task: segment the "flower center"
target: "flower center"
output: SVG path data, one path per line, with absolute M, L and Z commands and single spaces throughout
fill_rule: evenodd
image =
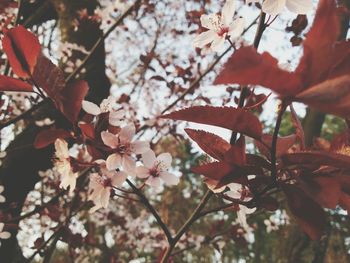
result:
M 223 36 L 229 32 L 229 28 L 228 27 L 224 27 L 223 26 L 219 27 L 219 28 L 217 32 L 218 36 L 222 37 Z
M 130 151 L 130 145 L 128 144 L 119 144 L 115 149 L 116 152 L 120 154 L 128 154 Z

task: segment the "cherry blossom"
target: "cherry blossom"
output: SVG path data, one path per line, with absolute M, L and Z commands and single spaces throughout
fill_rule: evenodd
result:
M 57 139 L 55 142 L 55 150 L 56 150 L 55 154 L 57 158 L 55 162 L 55 166 L 58 172 L 61 176 L 61 180 L 60 187 L 64 189 L 68 188 L 69 185 L 70 189 L 71 194 L 74 190 L 76 185 L 76 180 L 78 176 L 78 174 L 73 172 L 72 169 L 70 162 L 70 158 L 69 154 L 68 145 L 66 141 L 62 139 Z
M 120 186 L 123 184 L 127 177 L 127 173 L 120 171 L 109 171 L 106 166 L 106 162 L 103 160 L 94 161 L 99 164 L 99 173 L 93 173 L 90 175 L 89 192 L 89 200 L 93 201 L 95 205 L 89 212 L 94 212 L 101 208 L 107 208 L 109 202 L 111 190 L 115 187 Z
M 297 14 L 305 14 L 312 10 L 312 0 L 265 0 L 262 5 L 262 10 L 266 13 L 270 15 L 277 15 L 282 12 L 285 7 L 290 11 Z M 260 0 L 247 0 L 247 4 L 248 3 L 260 2 Z
M 5 227 L 4 223 L 0 222 L 0 239 L 7 239 L 11 237 L 11 233 L 6 231 L 3 231 L 4 225 Z
M 237 183 L 232 183 L 228 185 L 227 185 L 230 190 L 225 193 L 225 195 L 231 197 L 229 198 L 238 199 L 242 201 L 248 201 L 252 199 L 249 189 L 242 185 Z M 249 228 L 249 227 L 246 220 L 247 220 L 246 215 L 255 212 L 256 208 L 249 208 L 243 205 L 238 205 L 237 217 L 238 221 L 242 226 L 242 227 L 246 229 Z
M 244 25 L 245 21 L 243 18 L 237 18 L 232 21 L 233 16 L 235 12 L 235 0 L 228 0 L 223 7 L 221 15 L 215 14 L 206 15 L 202 15 L 200 19 L 202 27 L 209 29 L 209 30 L 202 33 L 195 38 L 193 44 L 196 47 L 202 48 L 208 44 L 211 44 L 210 48 L 214 51 L 221 51 L 223 47 L 226 38 L 229 37 L 233 40 L 239 37 L 242 33 L 244 29 Z
M 109 123 L 114 126 L 119 126 L 123 124 L 124 112 L 121 110 L 115 110 L 114 106 L 116 99 L 115 97 L 111 96 L 107 97 L 109 98 L 103 100 L 99 106 L 91 102 L 87 101 L 84 100 L 82 103 L 82 107 L 84 111 L 92 115 L 96 116 L 102 113 L 106 113 L 109 112 Z
M 105 145 L 109 146 L 112 150 L 106 161 L 106 166 L 108 170 L 114 170 L 121 167 L 127 171 L 133 171 L 135 167 L 135 161 L 132 156 L 132 154 L 143 154 L 149 150 L 149 143 L 144 141 L 132 141 L 136 131 L 135 126 L 132 124 L 126 126 L 122 128 L 120 132 L 116 135 L 106 131 L 101 132 L 101 137 Z
M 4 203 L 6 200 L 4 196 L 2 195 L 1 194 L 4 190 L 4 186 L 2 185 L 0 185 L 0 199 L 0 203 Z
M 155 153 L 151 150 L 142 155 L 142 159 L 144 166 L 137 167 L 135 170 L 136 174 L 139 178 L 147 178 L 146 183 L 151 186 L 157 188 L 160 186 L 162 181 L 167 185 L 175 185 L 179 183 L 179 178 L 173 174 L 169 173 L 168 170 L 171 166 L 172 158 L 169 153 L 163 153 L 156 157 Z

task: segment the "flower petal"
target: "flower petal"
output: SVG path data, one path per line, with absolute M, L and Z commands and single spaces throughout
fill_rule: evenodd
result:
M 230 25 L 228 34 L 229 34 L 231 40 L 234 40 L 240 37 L 242 34 L 244 30 L 245 20 L 244 18 L 238 18 L 234 20 Z
M 193 41 L 193 46 L 195 47 L 202 48 L 208 44 L 212 42 L 217 34 L 214 30 L 209 30 L 207 31 L 202 33 L 195 37 L 195 39 Z
M 131 146 L 132 146 L 132 151 L 137 154 L 142 154 L 150 150 L 150 147 L 149 142 L 143 141 L 136 141 L 134 142 L 133 142 Z
M 215 30 L 215 22 L 218 23 L 219 21 L 218 16 L 216 14 L 212 14 L 208 15 L 204 14 L 203 16 L 202 14 L 200 18 L 201 26 L 208 29 Z
M 112 148 L 116 148 L 119 143 L 118 137 L 115 135 L 106 131 L 102 131 L 101 134 L 101 138 L 104 144 Z
M 165 169 L 167 169 L 171 166 L 172 160 L 172 155 L 171 157 L 170 153 L 164 153 L 160 154 L 157 158 L 157 161 L 161 162 Z
M 155 154 L 152 150 L 150 150 L 142 154 L 142 160 L 145 166 L 149 168 L 152 168 L 157 160 Z
M 136 165 L 135 161 L 131 156 L 127 155 L 123 155 L 122 158 L 122 167 L 123 167 L 125 171 L 132 172 L 134 171 Z
M 60 139 L 56 139 L 55 144 L 55 153 L 57 157 L 57 158 L 61 159 L 65 159 L 69 157 L 68 144 L 65 140 L 58 138 Z
M 0 195 L 0 203 L 4 203 L 6 200 L 6 198 L 2 195 Z
M 125 181 L 127 177 L 127 174 L 124 172 L 117 172 L 112 178 L 112 185 L 115 186 L 121 186 Z
M 156 177 L 150 176 L 146 181 L 145 183 L 150 186 L 154 188 L 159 188 L 161 184 L 161 179 L 158 177 Z
M 88 101 L 83 100 L 82 103 L 82 109 L 86 112 L 92 115 L 99 115 L 101 112 L 100 107 L 93 103 Z
M 115 126 L 120 126 L 123 122 L 122 120 L 124 116 L 124 112 L 120 110 L 121 111 L 113 111 L 109 113 L 109 124 Z
M 136 129 L 133 123 L 122 128 L 119 134 L 119 137 L 122 142 L 130 142 L 135 134 L 136 130 Z
M 266 13 L 270 15 L 277 15 L 283 11 L 283 9 L 286 5 L 286 0 L 266 0 L 263 2 L 262 9 L 262 10 Z
M 1 194 L 4 190 L 4 186 L 2 185 L 0 185 L 0 192 Z
M 292 12 L 298 14 L 306 14 L 310 11 L 311 11 L 313 7 L 312 0 L 287 0 L 286 3 L 287 8 Z
M 6 231 L 2 232 L 0 234 L 0 239 L 7 239 L 11 237 L 11 233 Z
M 0 231 L 1 233 L 4 227 L 4 223 L 0 222 Z
M 224 44 L 225 40 L 225 36 L 220 36 L 216 35 L 213 42 L 212 43 L 210 47 L 213 51 L 218 52 L 222 51 Z
M 235 12 L 235 0 L 227 0 L 223 7 L 222 12 L 222 20 L 221 22 L 226 26 L 227 26 L 231 23 L 233 16 Z
M 161 177 L 165 184 L 170 186 L 173 185 L 177 185 L 179 182 L 179 177 L 178 177 L 171 173 L 165 171 L 160 173 L 160 177 Z
M 146 178 L 150 176 L 150 173 L 149 168 L 148 168 L 144 166 L 138 166 L 140 167 L 136 167 L 135 172 L 136 176 L 139 178 Z
M 116 170 L 116 169 L 121 167 L 122 163 L 122 157 L 118 154 L 114 153 L 114 154 L 109 155 L 106 161 L 106 166 L 109 171 L 111 171 Z

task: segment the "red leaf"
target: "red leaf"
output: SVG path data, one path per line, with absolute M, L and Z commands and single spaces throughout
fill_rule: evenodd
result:
M 45 147 L 55 142 L 57 140 L 56 139 L 60 138 L 65 139 L 63 138 L 68 138 L 72 137 L 72 134 L 68 131 L 61 129 L 50 129 L 48 130 L 43 130 L 40 132 L 38 134 L 35 139 L 34 144 L 34 146 L 36 149 L 40 149 Z
M 296 100 L 304 103 L 320 111 L 331 113 L 346 118 L 350 115 L 350 75 L 344 75 L 334 79 L 327 80 L 308 89 L 302 92 L 296 96 Z
M 42 88 L 53 101 L 59 100 L 60 99 L 58 95 L 65 87 L 66 83 L 63 71 L 57 66 L 52 63 L 49 59 L 42 54 L 40 54 L 37 61 L 33 76 L 34 81 Z
M 288 136 L 282 137 L 278 137 L 277 141 L 276 150 L 276 157 L 279 157 L 287 152 L 295 143 L 296 139 L 296 135 L 290 135 Z M 261 139 L 261 141 L 265 143 L 264 144 L 258 141 L 254 142 L 258 148 L 260 153 L 267 157 L 269 160 L 270 158 L 271 149 L 272 143 L 272 136 L 270 135 L 264 134 Z M 267 145 L 268 146 L 270 147 L 268 149 Z
M 95 136 L 95 129 L 93 125 L 94 124 L 86 123 L 79 123 L 79 126 L 84 137 L 90 139 L 90 140 L 94 140 Z
M 284 166 L 288 166 L 292 165 L 311 167 L 329 166 L 344 169 L 350 169 L 350 157 L 345 155 L 327 152 L 315 151 L 308 152 L 302 152 L 296 153 L 286 154 L 281 157 Z
M 233 168 L 229 165 L 224 162 L 212 162 L 214 163 L 209 163 L 194 167 L 190 169 L 195 173 L 201 174 L 208 178 L 218 181 L 219 181 L 225 176 L 232 171 Z
M 305 148 L 305 137 L 303 128 L 301 123 L 296 113 L 292 104 L 291 103 L 290 108 L 292 120 L 293 125 L 295 129 L 297 138 L 299 139 L 301 148 L 303 151 Z
M 24 78 L 29 78 L 33 72 L 37 61 L 37 58 L 40 53 L 41 47 L 38 38 L 33 34 L 22 26 L 21 25 L 7 31 L 2 39 L 2 43 L 3 49 L 7 56 L 14 73 L 18 76 Z
M 237 142 L 233 145 L 231 147 L 225 154 L 225 161 L 229 162 L 228 163 L 240 166 L 244 166 L 246 163 L 246 150 L 245 137 L 243 136 L 241 136 Z
M 335 209 L 339 202 L 342 193 L 341 188 L 339 183 L 335 177 L 322 176 L 312 177 L 305 176 L 301 178 L 301 186 L 305 192 L 306 192 L 317 202 L 322 206 L 326 208 Z
M 87 93 L 89 88 L 87 82 L 82 80 L 80 80 L 67 85 L 65 88 L 61 93 L 61 101 L 58 102 L 58 106 L 61 111 L 67 118 L 70 121 L 74 124 L 76 121 L 80 112 L 83 99 L 84 99 Z
M 313 25 L 307 35 L 303 43 L 304 50 L 304 54 L 300 61 L 299 65 L 295 72 L 302 74 L 304 83 L 308 86 L 313 85 L 325 79 L 332 63 L 333 54 L 332 53 L 333 45 L 339 36 L 339 18 L 337 12 L 335 0 L 320 0 L 319 3 Z
M 230 149 L 231 145 L 225 140 L 218 136 L 214 134 L 199 130 L 187 129 L 185 129 L 186 132 L 192 140 L 194 140 L 202 150 L 212 157 L 216 159 L 221 161 L 224 160 L 224 154 Z
M 7 91 L 26 92 L 32 92 L 33 90 L 32 86 L 29 84 L 18 79 L 13 78 L 2 75 L 0 75 L 0 90 L 3 91 Z
M 326 218 L 324 210 L 313 200 L 307 195 L 298 187 L 294 185 L 283 185 L 282 188 L 285 193 L 287 197 L 288 204 L 291 211 L 296 218 L 301 227 L 305 232 L 311 239 L 316 240 L 320 239 L 324 232 L 326 224 Z
M 235 52 L 224 66 L 223 69 L 215 80 L 214 84 L 229 84 L 252 85 L 260 85 L 268 88 L 284 96 L 297 94 L 302 88 L 302 84 L 299 76 L 279 68 L 278 61 L 267 52 L 260 54 L 252 47 L 243 47 Z
M 235 132 L 241 133 L 253 138 L 259 139 L 262 134 L 262 126 L 260 122 L 256 116 L 249 112 L 245 110 L 237 108 L 231 107 L 222 107 L 200 106 L 193 106 L 195 107 L 188 108 L 173 112 L 169 114 L 163 115 L 162 118 L 167 118 L 177 120 L 181 120 L 216 126 L 226 128 L 231 130 Z

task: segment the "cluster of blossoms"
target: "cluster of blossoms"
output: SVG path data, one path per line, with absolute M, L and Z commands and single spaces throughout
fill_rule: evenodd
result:
M 236 10 L 235 5 L 235 0 L 227 0 L 222 9 L 221 15 L 216 14 L 202 15 L 200 19 L 202 27 L 208 29 L 208 30 L 200 34 L 194 39 L 193 44 L 195 47 L 202 48 L 209 44 L 212 51 L 218 52 L 222 50 L 226 39 L 228 39 L 231 43 L 240 37 L 244 29 L 245 20 L 241 17 L 233 18 Z M 286 6 L 291 12 L 298 14 L 305 14 L 312 9 L 312 0 L 264 0 L 262 4 L 262 11 L 270 15 L 275 16 L 282 12 Z M 246 3 L 262 2 L 260 0 L 247 0 Z
M 94 170 L 90 175 L 89 192 L 89 200 L 93 201 L 95 205 L 91 210 L 93 212 L 101 208 L 107 208 L 111 194 L 117 187 L 121 187 L 128 177 L 135 178 L 145 179 L 145 184 L 158 189 L 163 183 L 166 185 L 175 185 L 179 182 L 179 178 L 168 171 L 171 165 L 172 158 L 169 153 L 163 153 L 156 157 L 155 153 L 151 150 L 149 142 L 134 139 L 136 133 L 136 129 L 133 123 L 131 124 L 126 122 L 124 111 L 116 108 L 116 98 L 111 96 L 101 102 L 100 106 L 88 101 L 83 101 L 82 106 L 85 112 L 92 116 L 94 122 L 98 122 L 103 117 L 107 118 L 109 124 L 113 128 L 101 131 L 96 143 L 99 151 L 103 152 L 103 158 L 92 158 L 90 155 L 88 166 Z M 55 163 L 56 169 L 61 176 L 61 182 L 60 186 L 73 192 L 76 186 L 78 175 L 72 164 L 75 160 L 70 155 L 67 142 L 62 139 L 57 139 L 55 143 L 56 155 L 57 159 Z M 138 166 L 138 155 L 142 155 L 142 161 L 144 165 Z

